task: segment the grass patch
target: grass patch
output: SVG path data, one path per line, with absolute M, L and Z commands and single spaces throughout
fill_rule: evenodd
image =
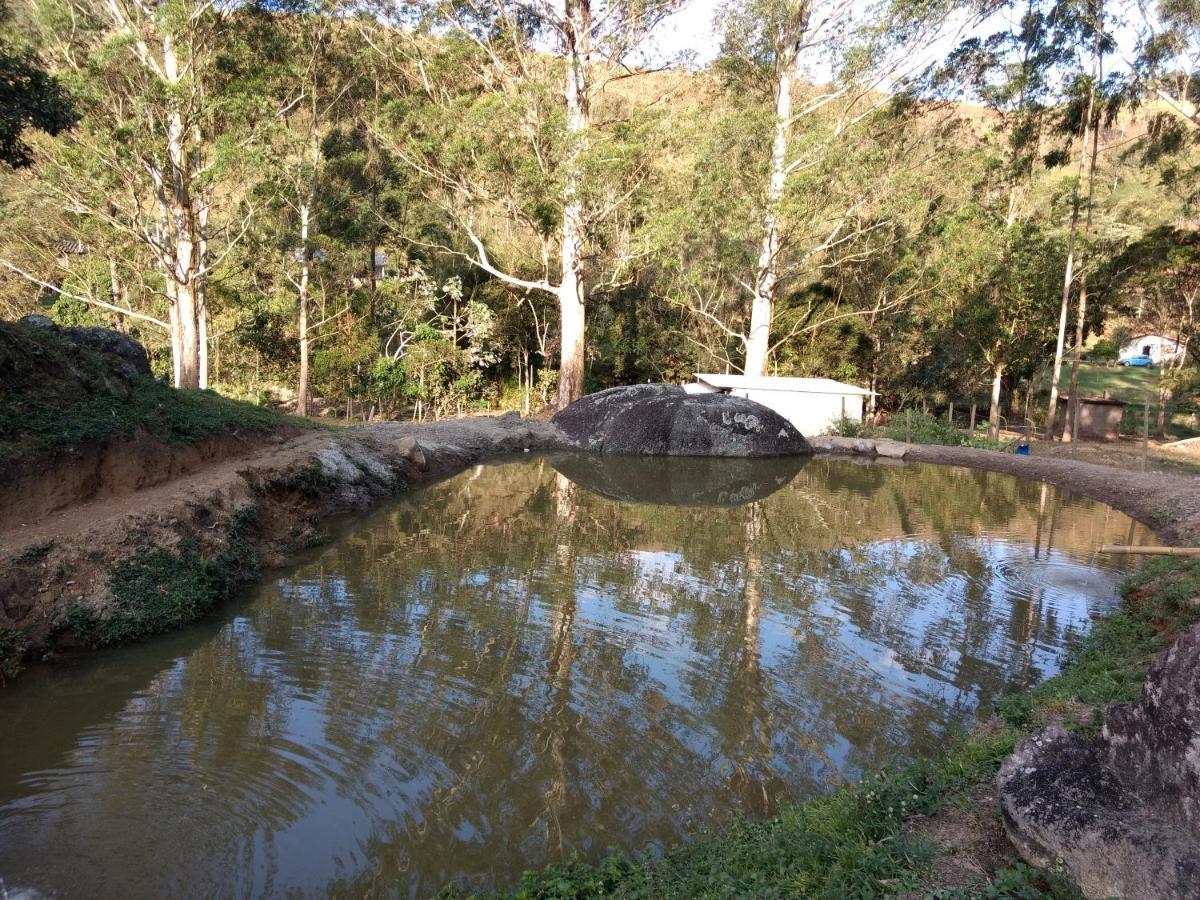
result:
M 659 856 L 612 853 L 598 864 L 576 859 L 525 874 L 514 893 L 493 895 L 531 900 L 543 898 L 623 897 L 633 898 L 750 897 L 873 897 L 921 890 L 937 849 L 906 836 L 906 821 L 911 814 L 931 814 L 949 805 L 970 804 L 971 789 L 991 780 L 1021 737 L 1053 718 L 1064 703 L 1102 705 L 1136 698 L 1153 654 L 1166 647 L 1174 633 L 1200 620 L 1200 560 L 1157 559 L 1123 585 L 1124 607 L 1100 620 L 1060 672 L 1030 693 L 1005 698 L 996 708 L 1004 723 L 998 728 L 953 739 L 944 755 L 872 776 L 759 821 L 736 819 L 721 832 L 702 835 Z M 1077 898 L 1081 895 L 1063 873 L 1017 865 L 995 873 L 990 884 L 929 893 L 933 897 Z M 449 887 L 443 897 L 461 896 Z
M 184 543 L 174 552 L 159 548 L 142 548 L 129 558 L 117 564 L 110 575 L 109 586 L 115 601 L 115 608 L 104 616 L 89 608 L 76 605 L 67 608 L 66 624 L 81 640 L 94 647 L 125 643 L 148 635 L 176 629 L 197 620 L 220 602 L 229 598 L 237 587 L 258 577 L 260 570 L 259 559 L 247 536 L 256 514 L 255 506 L 246 506 L 235 513 L 225 548 L 215 557 L 207 558 L 192 544 Z
M 211 391 L 180 391 L 148 376 L 128 377 L 109 355 L 89 347 L 73 345 L 55 331 L 0 322 L 0 376 L 7 387 L 0 395 L 0 462 L 38 457 L 112 438 L 127 437 L 141 430 L 170 445 L 186 445 L 222 432 L 234 430 L 267 431 L 284 424 L 311 425 L 267 407 L 226 399 Z
M 31 563 L 45 558 L 54 545 L 54 541 L 52 540 L 31 545 L 9 559 L 10 565 L 17 566 Z
M 1102 396 L 1106 390 L 1112 398 L 1139 403 L 1146 402 L 1157 403 L 1159 371 L 1158 367 L 1111 367 L 1100 364 L 1080 363 L 1079 386 L 1081 395 Z M 1060 387 L 1064 392 L 1069 389 L 1071 369 L 1070 364 L 1064 364 L 1060 377 Z M 1049 385 L 1048 376 L 1044 384 Z

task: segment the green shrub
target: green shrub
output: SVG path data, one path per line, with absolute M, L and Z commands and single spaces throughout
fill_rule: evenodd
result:
M 82 640 L 94 647 L 123 643 L 148 635 L 176 629 L 197 620 L 221 601 L 228 598 L 239 585 L 258 577 L 260 570 L 259 560 L 246 534 L 255 517 L 255 507 L 247 506 L 235 513 L 226 547 L 214 558 L 205 558 L 192 543 L 183 542 L 176 551 L 145 547 L 114 567 L 109 579 L 109 587 L 115 601 L 113 609 L 104 617 L 90 608 L 74 605 L 67 609 L 66 624 Z
M 831 423 L 827 431 L 829 435 L 851 438 L 868 437 L 873 429 L 865 422 L 847 417 L 840 417 Z
M 968 437 L 948 420 L 924 413 L 912 412 L 902 412 L 895 415 L 892 420 L 882 431 L 882 435 L 895 440 L 904 441 L 910 439 L 914 443 L 953 446 L 964 446 Z
M 0 685 L 13 678 L 22 670 L 25 651 L 28 647 L 28 641 L 24 634 L 8 624 L 0 623 Z
M 1116 342 L 1108 339 L 1101 339 L 1091 347 L 1085 350 L 1083 358 L 1088 361 L 1104 362 L 1115 361 L 1119 358 L 1119 347 Z

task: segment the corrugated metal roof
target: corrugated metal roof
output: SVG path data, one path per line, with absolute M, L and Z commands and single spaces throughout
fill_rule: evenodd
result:
M 696 373 L 696 380 L 719 389 L 732 389 L 778 391 L 798 393 L 813 393 L 858 396 L 870 396 L 872 391 L 826 378 L 808 378 L 732 375 Z

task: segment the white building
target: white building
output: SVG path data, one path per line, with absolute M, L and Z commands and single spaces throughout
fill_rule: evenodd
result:
M 1155 365 L 1173 364 L 1181 350 L 1180 346 L 1175 340 L 1154 334 L 1147 334 L 1134 337 L 1121 346 L 1118 357 L 1122 359 L 1132 356 L 1145 355 L 1150 357 Z
M 772 409 L 791 422 L 805 437 L 827 433 L 834 422 L 843 416 L 858 422 L 862 419 L 864 399 L 872 393 L 862 388 L 825 378 L 804 378 L 708 374 L 696 373 L 696 382 L 684 387 L 690 393 L 725 393 L 749 399 Z

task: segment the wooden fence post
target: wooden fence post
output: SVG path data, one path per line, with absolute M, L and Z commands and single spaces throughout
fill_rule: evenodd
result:
M 972 434 L 974 432 L 976 423 L 977 403 L 972 402 L 970 411 L 969 430 Z
M 1142 457 L 1142 468 L 1145 472 L 1148 468 L 1148 463 L 1149 455 L 1148 450 L 1149 428 L 1149 402 L 1144 400 L 1143 419 L 1143 434 Z
M 948 415 L 948 420 L 951 425 L 955 424 L 954 423 L 954 403 L 952 400 L 949 402 Z

